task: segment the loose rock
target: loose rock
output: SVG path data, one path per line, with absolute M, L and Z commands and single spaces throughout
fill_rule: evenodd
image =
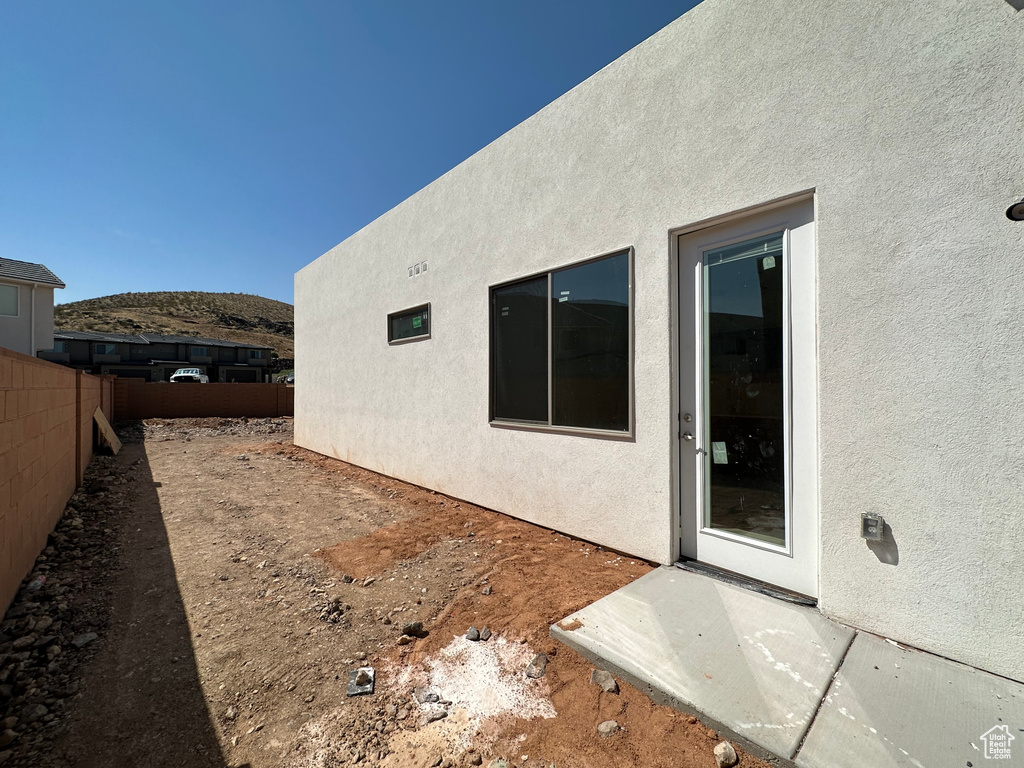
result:
M 526 667 L 525 673 L 528 678 L 536 679 L 544 676 L 549 659 L 545 654 L 541 653 L 536 655 Z
M 480 632 L 479 636 L 481 641 L 485 641 L 489 640 L 492 635 L 491 631 L 488 627 L 484 627 Z
M 32 723 L 44 717 L 48 714 L 48 709 L 41 704 L 36 705 L 36 706 L 28 708 L 23 714 L 23 718 L 26 723 Z
M 488 596 L 492 594 L 492 585 L 488 585 L 483 588 L 482 593 L 484 596 Z
M 475 626 L 471 626 L 467 631 L 465 636 L 468 640 L 476 642 L 480 640 L 480 632 Z
M 610 720 L 602 722 L 598 725 L 597 730 L 602 737 L 610 737 L 620 730 L 619 724 L 614 720 Z
M 591 684 L 600 686 L 606 692 L 614 694 L 619 694 L 619 687 L 617 682 L 611 674 L 605 670 L 594 669 L 591 674 L 590 681 Z
M 438 702 L 440 697 L 437 693 L 430 692 L 425 688 L 419 687 L 414 690 L 414 695 L 417 701 L 422 704 L 427 703 L 434 703 Z
M 445 718 L 448 716 L 448 712 L 444 710 L 439 710 L 428 713 L 426 719 L 427 723 L 431 723 Z
M 90 632 L 78 636 L 72 639 L 71 643 L 77 648 L 82 648 L 98 638 L 98 634 Z
M 721 741 L 713 750 L 719 768 L 731 768 L 736 765 L 738 761 L 738 757 L 733 746 L 727 741 Z
M 403 624 L 402 629 L 402 634 L 415 638 L 425 638 L 429 633 L 424 629 L 422 620 L 414 622 Z

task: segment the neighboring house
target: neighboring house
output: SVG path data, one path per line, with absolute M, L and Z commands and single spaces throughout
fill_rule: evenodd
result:
M 54 288 L 65 288 L 65 284 L 44 265 L 27 262 L 0 258 L 0 346 L 32 356 L 39 350 L 49 349 L 52 345 L 54 309 Z
M 174 336 L 150 333 L 131 335 L 70 331 L 55 331 L 53 349 L 38 353 L 40 358 L 97 374 L 112 374 L 124 378 L 139 378 L 149 381 L 167 381 L 176 369 L 184 367 L 198 367 L 215 382 L 269 382 L 271 347 L 198 337 Z
M 1021 322 L 1024 312 L 1024 226 L 1003 213 L 1024 195 L 1024 16 L 1003 0 L 821 3 L 808 0 L 708 0 L 300 271 L 295 278 L 296 365 L 303 371 L 295 402 L 295 444 L 665 565 L 684 557 L 810 596 L 829 618 L 1024 682 L 1024 421 Z M 876 541 L 862 539 L 862 512 L 884 516 Z

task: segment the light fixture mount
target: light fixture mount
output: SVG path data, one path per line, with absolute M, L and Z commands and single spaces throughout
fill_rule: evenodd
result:
M 1006 212 L 1006 217 L 1013 221 L 1024 221 L 1024 198 L 1021 201 L 1014 204 L 1009 207 Z

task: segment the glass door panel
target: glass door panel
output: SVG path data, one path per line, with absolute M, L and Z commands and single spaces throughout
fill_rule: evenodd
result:
M 782 548 L 787 546 L 786 516 L 785 301 L 783 231 L 703 253 L 704 405 L 705 484 L 703 528 Z
M 817 595 L 818 527 L 816 277 L 813 198 L 805 197 L 679 235 L 679 389 L 678 436 L 681 556 L 810 596 Z

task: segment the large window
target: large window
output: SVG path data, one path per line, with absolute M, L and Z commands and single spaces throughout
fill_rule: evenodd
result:
M 632 380 L 631 349 L 631 251 L 628 250 L 491 289 L 491 421 L 506 422 L 560 429 L 630 433 Z
M 17 317 L 19 314 L 19 306 L 18 302 L 19 294 L 19 288 L 15 285 L 0 284 L 0 316 L 10 316 Z
M 430 337 L 429 308 L 428 304 L 388 315 L 388 343 L 395 343 L 426 338 Z

